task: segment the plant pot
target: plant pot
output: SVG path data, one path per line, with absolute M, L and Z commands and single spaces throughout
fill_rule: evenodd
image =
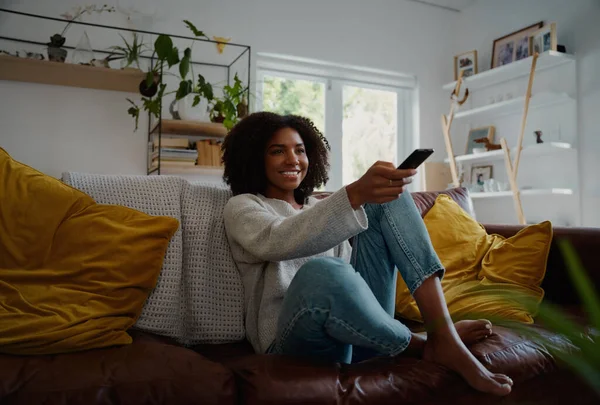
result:
M 48 59 L 51 61 L 64 63 L 66 59 L 68 52 L 66 49 L 60 47 L 56 47 L 50 46 L 47 49 L 48 55 Z
M 201 97 L 199 102 L 196 106 L 192 106 L 196 94 L 189 94 L 177 102 L 177 110 L 179 115 L 182 120 L 199 121 L 205 122 L 210 120 L 209 119 L 208 102 L 205 98 Z
M 223 123 L 225 119 L 225 117 L 221 115 L 217 115 L 219 116 L 211 116 L 211 122 L 216 123 Z
M 147 86 L 146 79 L 143 79 L 140 83 L 139 88 L 140 94 L 146 97 L 153 97 L 158 91 L 158 85 L 157 81 L 158 77 L 157 75 L 154 75 L 154 80 L 151 86 Z

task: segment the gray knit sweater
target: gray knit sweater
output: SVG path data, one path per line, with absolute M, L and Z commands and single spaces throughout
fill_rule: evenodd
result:
M 276 336 L 277 323 L 283 299 L 291 281 L 300 267 L 312 258 L 323 256 L 339 257 L 349 263 L 351 249 L 347 239 L 368 228 L 367 218 L 363 209 L 353 210 L 344 187 L 327 198 L 320 201 L 311 196 L 301 210 L 297 210 L 285 201 L 267 198 L 261 195 L 245 194 L 232 197 L 225 206 L 224 217 L 226 231 L 233 257 L 236 262 L 243 281 L 245 296 L 245 315 L 246 335 L 256 352 L 264 353 Z

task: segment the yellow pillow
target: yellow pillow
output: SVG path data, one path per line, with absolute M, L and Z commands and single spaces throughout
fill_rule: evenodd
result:
M 434 248 L 446 270 L 442 285 L 450 314 L 455 320 L 476 317 L 485 317 L 532 323 L 534 314 L 528 312 L 520 300 L 525 296 L 538 304 L 542 301 L 544 292 L 540 285 L 545 275 L 546 265 L 553 233 L 551 223 L 547 221 L 526 227 L 510 238 L 505 238 L 500 235 L 488 235 L 484 227 L 467 214 L 459 205 L 446 195 L 439 195 L 434 205 L 424 218 L 425 223 Z M 416 304 L 402 278 L 398 276 L 396 296 L 396 315 L 409 320 L 422 321 L 422 317 Z
M 91 197 L 55 179 L 14 160 L 0 147 L 0 352 L 12 354 L 52 354 L 131 343 L 131 338 L 126 331 L 135 323 L 149 294 L 156 284 L 168 243 L 180 224 L 175 218 L 153 216 L 122 206 L 96 204 Z

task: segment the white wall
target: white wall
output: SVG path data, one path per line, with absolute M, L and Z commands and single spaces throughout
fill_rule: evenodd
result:
M 478 49 L 478 66 L 480 71 L 489 69 L 493 42 L 497 38 L 542 20 L 546 22 L 557 22 L 558 43 L 566 46 L 567 52 L 576 55 L 577 72 L 578 144 L 580 163 L 580 178 L 582 197 L 583 226 L 600 226 L 600 146 L 600 130 L 598 124 L 598 113 L 600 109 L 600 26 L 597 22 L 600 18 L 600 2 L 596 0 L 479 0 L 461 13 L 457 25 L 454 54 L 473 49 Z
M 420 145 L 437 148 L 437 159 L 443 158 L 443 142 L 440 131 L 439 117 L 448 107 L 447 99 L 440 97 L 440 86 L 449 80 L 453 50 L 449 47 L 458 14 L 417 3 L 394 0 L 307 0 L 301 1 L 283 0 L 204 0 L 200 2 L 189 0 L 147 0 L 148 7 L 159 9 L 152 30 L 189 35 L 181 20 L 189 19 L 208 34 L 232 37 L 232 41 L 252 45 L 252 52 L 269 52 L 323 60 L 331 62 L 376 68 L 416 75 L 419 83 Z M 146 173 L 144 121 L 140 123 L 140 131 L 134 134 L 131 119 L 125 114 L 127 94 L 0 81 L 1 106 L 0 113 L 0 144 L 16 158 L 56 177 L 64 170 L 74 170 L 104 173 Z M 57 16 L 75 4 L 88 4 L 81 1 L 61 0 L 50 2 L 24 0 L 1 2 L 6 6 L 22 11 Z M 43 41 L 54 32 L 31 25 L 12 27 L 25 35 L 39 35 Z M 122 25 L 126 23 L 123 16 L 114 14 L 85 20 Z M 9 26 L 7 18 L 0 15 L 0 32 Z M 137 0 L 121 0 L 121 3 L 144 4 Z M 93 46 L 98 47 L 98 37 L 92 39 Z

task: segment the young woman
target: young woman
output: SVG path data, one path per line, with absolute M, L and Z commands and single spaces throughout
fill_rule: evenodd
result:
M 359 179 L 320 201 L 311 196 L 313 190 L 328 181 L 328 143 L 309 119 L 259 111 L 246 117 L 232 129 L 223 144 L 224 178 L 234 195 L 225 206 L 224 221 L 231 249 L 244 283 L 247 337 L 257 352 L 307 356 L 348 363 L 383 355 L 394 356 L 406 351 L 419 352 L 424 359 L 437 362 L 461 374 L 471 386 L 479 390 L 499 395 L 511 393 L 512 380 L 504 375 L 490 373 L 465 346 L 491 334 L 491 323 L 485 320 L 463 321 L 453 324 L 447 309 L 440 282 L 444 269 L 432 247 L 426 228 L 406 186 L 417 171 L 397 169 L 390 162 L 377 162 Z M 394 317 L 395 288 L 398 269 L 415 299 L 428 329 L 427 335 L 413 333 Z M 347 240 L 354 236 L 352 248 Z

